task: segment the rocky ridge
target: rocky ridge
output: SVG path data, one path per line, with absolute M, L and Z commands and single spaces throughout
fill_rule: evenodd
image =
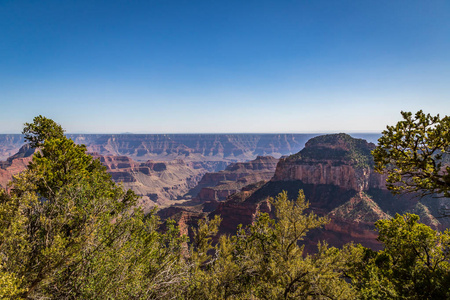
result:
M 309 236 L 309 240 L 306 244 L 308 251 L 312 251 L 319 240 L 326 240 L 330 245 L 341 246 L 345 243 L 352 241 L 377 249 L 380 245 L 376 240 L 376 235 L 374 224 L 376 220 L 390 217 L 397 213 L 411 212 L 419 214 L 424 223 L 436 229 L 448 228 L 450 224 L 447 220 L 437 218 L 439 206 L 445 203 L 445 199 L 419 199 L 413 195 L 399 196 L 393 196 L 384 186 L 385 177 L 373 171 L 373 161 L 370 152 L 375 145 L 359 139 L 355 139 L 345 134 L 337 134 L 316 137 L 307 142 L 304 149 L 298 153 L 285 158 L 280 159 L 273 177 L 269 182 L 250 186 L 231 196 L 226 201 L 219 203 L 215 211 L 210 213 L 210 217 L 219 214 L 223 219 L 220 230 L 221 233 L 234 233 L 238 224 L 246 225 L 253 222 L 257 209 L 268 212 L 272 210 L 267 198 L 272 197 L 283 191 L 287 191 L 290 198 L 295 198 L 300 188 L 304 191 L 306 198 L 310 203 L 310 210 L 320 215 L 327 215 L 331 221 L 322 229 L 313 231 Z
M 24 144 L 24 139 L 22 135 L 18 134 L 0 134 L 0 161 L 3 161 L 12 156 L 19 151 L 19 150 Z
M 141 197 L 139 204 L 143 207 L 145 211 L 149 211 L 155 205 L 162 207 L 168 206 L 182 199 L 189 190 L 196 186 L 205 173 L 212 172 L 225 168 L 228 163 L 221 161 L 190 161 L 186 162 L 182 160 L 164 161 L 155 161 L 137 162 L 126 156 L 106 156 L 95 153 L 91 153 L 95 159 L 99 159 L 111 175 L 114 181 L 121 184 L 126 189 L 130 189 L 137 193 Z M 0 187 L 7 188 L 7 184 L 12 180 L 13 176 L 24 170 L 32 158 L 31 156 L 35 151 L 25 144 L 16 154 L 10 157 L 5 161 L 0 161 Z
M 373 143 L 369 143 L 361 139 L 355 139 L 346 134 L 336 134 L 332 135 L 325 135 L 314 138 L 307 142 L 304 149 L 298 153 L 280 160 L 274 175 L 272 181 L 294 181 L 299 180 L 306 184 L 324 184 L 335 185 L 345 189 L 350 189 L 358 191 L 366 191 L 370 188 L 376 188 L 385 189 L 385 181 L 386 177 L 373 171 L 373 160 L 370 152 L 376 147 Z
M 164 161 L 179 159 L 194 161 L 213 160 L 225 160 L 229 162 L 245 161 L 255 159 L 258 155 L 279 157 L 283 155 L 289 155 L 297 152 L 304 147 L 305 142 L 316 134 L 66 134 L 78 144 L 85 144 L 89 152 L 93 152 L 103 155 L 128 156 L 136 161 L 145 161 L 149 160 Z M 24 142 L 22 135 L 17 134 L 7 135 L 0 135 L 0 160 L 4 160 L 17 152 Z
M 195 196 L 196 201 L 201 202 L 216 200 L 217 201 L 223 201 L 229 196 L 241 190 L 244 186 L 261 181 L 269 181 L 273 176 L 278 160 L 270 156 L 258 156 L 257 158 L 251 161 L 239 163 L 233 163 L 227 166 L 225 170 L 211 173 L 206 173 L 195 188 L 189 192 Z
M 89 150 L 104 155 L 125 155 L 137 161 L 154 160 L 171 160 L 179 158 L 186 160 L 203 160 L 207 157 L 220 160 L 235 161 L 244 161 L 253 159 L 259 155 L 269 155 L 277 157 L 284 155 L 295 153 L 301 149 L 306 141 L 314 135 L 310 134 L 131 134 L 125 135 L 87 134 L 81 135 L 69 134 L 68 136 L 77 143 L 85 144 Z
M 190 162 L 186 162 L 182 160 L 164 161 L 155 161 L 137 162 L 126 156 L 106 156 L 93 153 L 93 157 L 98 159 L 106 166 L 114 181 L 122 184 L 125 189 L 130 189 L 137 193 L 141 197 L 140 204 L 147 212 L 154 204 L 163 207 L 168 206 L 177 202 L 174 200 L 182 200 L 185 194 L 198 183 L 205 173 L 213 171 L 224 167 L 224 162 L 216 161 Z

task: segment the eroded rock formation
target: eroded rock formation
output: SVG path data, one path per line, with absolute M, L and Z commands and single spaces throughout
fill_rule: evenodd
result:
M 136 192 L 141 198 L 139 204 L 147 211 L 155 205 L 162 207 L 170 205 L 178 200 L 182 199 L 184 195 L 198 183 L 205 173 L 225 168 L 227 163 L 222 161 L 190 161 L 186 162 L 182 160 L 137 162 L 126 156 L 106 156 L 93 153 L 94 158 L 98 159 L 106 166 L 114 181 L 122 184 L 125 189 L 130 189 Z M 35 151 L 25 144 L 16 154 L 10 157 L 5 161 L 0 161 L 0 187 L 6 188 L 8 183 L 12 180 L 13 176 L 23 171 L 31 160 L 31 156 Z
M 369 143 L 361 139 L 355 139 L 345 134 L 338 134 L 334 135 L 325 135 L 314 138 L 307 142 L 304 149 L 297 154 L 281 159 L 278 165 L 272 181 L 294 181 L 299 180 L 306 184 L 316 184 L 335 185 L 345 189 L 350 189 L 358 191 L 366 191 L 370 188 L 380 188 L 385 189 L 385 176 L 373 171 L 373 163 L 371 152 L 375 147 L 374 143 Z
M 316 135 L 312 134 L 68 134 L 67 136 L 79 144 L 85 144 L 89 152 L 94 152 L 103 155 L 127 156 L 136 161 L 145 161 L 149 160 L 162 161 L 170 161 L 176 159 L 182 159 L 186 161 L 223 160 L 231 162 L 245 161 L 255 159 L 258 155 L 279 157 L 283 155 L 289 155 L 297 152 L 303 148 L 306 141 Z M 3 160 L 17 152 L 23 144 L 23 135 L 0 135 L 0 160 Z
M 256 159 L 248 162 L 236 163 L 232 163 L 223 171 L 211 173 L 206 173 L 196 187 L 189 192 L 194 195 L 198 192 L 195 199 L 199 202 L 202 202 L 214 200 L 219 201 L 223 201 L 229 196 L 241 190 L 244 186 L 261 181 L 269 181 L 273 176 L 278 160 L 270 156 L 258 156 Z
M 77 143 L 85 144 L 89 150 L 104 155 L 125 155 L 139 161 L 148 160 L 170 160 L 181 158 L 184 160 L 205 160 L 204 157 L 222 160 L 235 161 L 244 161 L 253 159 L 259 155 L 269 155 L 277 157 L 283 155 L 295 153 L 303 148 L 305 142 L 314 135 L 308 134 L 158 134 L 98 135 L 83 135 L 67 135 Z
M 25 169 L 28 164 L 31 160 L 31 156 L 35 151 L 27 145 L 23 145 L 17 153 L 11 156 L 5 161 L 0 161 L 0 188 L 8 189 L 8 183 L 12 180 L 14 175 L 16 175 Z
M 24 142 L 24 139 L 22 135 L 16 134 L 0 134 L 0 161 L 3 161 L 10 157 L 19 151 L 19 149 L 23 146 Z
M 188 162 L 179 159 L 171 161 L 157 161 L 137 162 L 126 156 L 106 156 L 93 153 L 93 157 L 98 159 L 106 166 L 114 181 L 122 184 L 125 189 L 130 189 L 141 196 L 140 204 L 147 212 L 152 206 L 156 205 L 163 207 L 173 204 L 177 200 L 181 200 L 185 194 L 197 184 L 206 172 L 211 171 L 223 166 L 223 162 L 218 161 Z
M 422 221 L 436 229 L 442 229 L 450 226 L 447 220 L 439 219 L 438 208 L 447 200 L 425 199 L 420 200 L 413 195 L 399 196 L 394 196 L 384 187 L 385 177 L 373 171 L 373 161 L 370 151 L 376 146 L 361 139 L 355 139 L 345 134 L 336 134 L 316 137 L 307 142 L 305 148 L 298 153 L 288 157 L 280 159 L 273 178 L 268 182 L 233 195 L 227 201 L 220 203 L 215 211 L 211 215 L 221 214 L 222 220 L 221 233 L 231 233 L 235 231 L 238 224 L 248 225 L 252 222 L 257 209 L 261 208 L 265 211 L 270 211 L 271 207 L 266 200 L 270 197 L 274 197 L 282 191 L 287 191 L 290 198 L 295 198 L 300 188 L 304 191 L 306 198 L 310 203 L 310 210 L 320 215 L 327 215 L 330 219 L 330 223 L 320 230 L 315 230 L 309 234 L 306 245 L 308 251 L 314 251 L 316 243 L 321 240 L 326 240 L 330 245 L 339 246 L 351 241 L 376 249 L 381 246 L 376 240 L 377 234 L 374 225 L 375 220 L 392 217 L 395 213 L 413 212 L 420 215 Z

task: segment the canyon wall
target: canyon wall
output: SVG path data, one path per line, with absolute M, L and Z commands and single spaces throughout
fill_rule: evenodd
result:
M 206 158 L 235 162 L 255 159 L 259 155 L 267 155 L 278 157 L 295 153 L 302 149 L 306 141 L 316 134 L 66 134 L 78 144 L 85 144 L 89 152 L 93 152 L 103 155 L 122 155 L 127 156 L 137 161 L 158 160 L 167 161 L 180 158 L 185 160 L 200 161 Z M 23 144 L 23 135 L 0 135 L 0 160 L 4 160 L 18 151 Z
M 67 135 L 77 143 L 82 143 L 86 145 L 89 151 L 97 152 L 104 155 L 125 155 L 139 161 L 151 159 L 154 160 L 171 160 L 179 158 L 195 161 L 204 160 L 205 157 L 219 160 L 236 161 L 244 161 L 253 159 L 259 155 L 269 155 L 277 157 L 298 152 L 309 138 L 315 135 L 307 134 L 144 134 L 131 134 L 127 135 Z
M 186 160 L 202 160 L 206 157 L 233 162 L 244 161 L 255 159 L 258 155 L 278 158 L 284 155 L 290 155 L 299 151 L 303 148 L 306 142 L 318 134 L 66 134 L 78 144 L 85 144 L 89 152 L 94 152 L 104 155 L 125 155 L 137 161 L 158 160 L 166 161 L 180 158 Z M 24 143 L 23 135 L 17 134 L 0 134 L 0 161 L 5 160 L 16 153 Z M 376 141 L 380 134 L 355 134 L 355 136 L 361 136 L 372 141 Z
M 104 164 L 114 180 L 131 189 L 141 196 L 140 204 L 147 211 L 156 204 L 161 207 L 172 206 L 160 211 L 161 218 L 176 217 L 185 232 L 201 217 L 219 215 L 223 218 L 220 233 L 234 233 L 238 224 L 248 225 L 254 221 L 257 209 L 269 213 L 273 210 L 268 199 L 286 190 L 290 198 L 295 198 L 299 190 L 303 190 L 313 212 L 330 217 L 330 223 L 323 229 L 311 232 L 306 243 L 307 251 L 313 251 L 318 241 L 326 239 L 330 245 L 339 246 L 347 242 L 354 241 L 375 249 L 379 246 L 373 224 L 377 219 L 390 217 L 397 213 L 409 212 L 418 214 L 423 222 L 438 230 L 450 227 L 450 220 L 439 218 L 439 209 L 448 204 L 448 199 L 418 198 L 413 195 L 393 196 L 385 187 L 385 176 L 374 172 L 371 151 L 376 146 L 364 140 L 353 138 L 345 134 L 334 134 L 315 137 L 309 140 L 301 151 L 278 160 L 272 157 L 254 155 L 258 153 L 292 151 L 294 144 L 301 148 L 299 141 L 293 142 L 294 135 L 205 135 L 207 140 L 198 140 L 194 143 L 191 139 L 196 135 L 177 135 L 179 139 L 170 141 L 173 135 L 147 135 L 147 140 L 140 141 L 137 135 L 122 140 L 111 135 L 76 135 L 77 142 L 88 144 L 88 149 L 101 151 L 92 154 Z M 0 186 L 4 187 L 11 178 L 26 167 L 34 150 L 24 146 L 14 155 L 0 162 Z M 161 160 L 137 161 L 133 157 L 161 157 Z M 9 149 L 17 146 L 19 139 L 8 137 Z M 239 157 L 254 158 L 240 163 L 232 162 Z M 109 155 L 125 152 L 131 155 Z
M 402 214 L 408 212 L 418 214 L 423 222 L 435 229 L 444 229 L 450 227 L 450 222 L 445 219 L 439 218 L 439 206 L 448 205 L 449 199 L 420 198 L 413 195 L 394 196 L 385 187 L 385 176 L 374 172 L 373 167 L 374 163 L 370 152 L 374 149 L 375 145 L 364 140 L 353 138 L 345 134 L 335 134 L 316 137 L 307 142 L 304 149 L 298 153 L 281 159 L 277 165 L 273 178 L 268 182 L 259 186 L 248 187 L 231 196 L 225 201 L 218 204 L 217 208 L 211 215 L 221 215 L 223 220 L 221 225 L 220 232 L 225 233 L 234 233 L 238 224 L 248 225 L 254 221 L 256 210 L 260 208 L 267 212 L 271 212 L 271 207 L 266 200 L 270 197 L 274 197 L 282 191 L 287 191 L 290 198 L 295 198 L 299 190 L 303 190 L 307 200 L 311 204 L 309 210 L 319 215 L 328 216 L 330 221 L 323 229 L 315 230 L 309 234 L 305 244 L 307 250 L 313 252 L 318 241 L 325 240 L 332 246 L 340 246 L 351 241 L 376 249 L 381 246 L 376 240 L 377 235 L 374 224 L 377 220 L 391 217 L 397 213 Z
M 19 151 L 19 149 L 23 146 L 24 142 L 23 136 L 19 134 L 0 134 L 0 161 L 3 161 L 10 157 Z
M 231 163 L 224 171 L 210 173 L 206 173 L 196 187 L 190 191 L 190 194 L 195 195 L 198 202 L 211 201 L 209 200 L 223 201 L 229 196 L 237 192 L 242 188 L 247 185 L 261 181 L 269 181 L 273 176 L 278 160 L 270 156 L 259 156 L 255 159 L 247 162 Z
M 221 161 L 205 161 L 197 162 L 185 161 L 178 159 L 170 161 L 155 161 L 137 162 L 126 156 L 100 155 L 94 152 L 93 157 L 98 159 L 106 166 L 114 181 L 122 184 L 125 189 L 130 189 L 140 196 L 139 204 L 147 211 L 155 205 L 162 207 L 169 206 L 178 202 L 175 200 L 182 200 L 189 191 L 196 186 L 205 173 L 213 171 L 217 169 L 224 168 L 226 164 Z
M 385 175 L 374 172 L 371 151 L 375 149 L 375 145 L 360 139 L 355 139 L 345 134 L 337 134 L 333 135 L 325 135 L 314 138 L 307 142 L 304 149 L 297 154 L 281 159 L 277 167 L 272 181 L 292 181 L 301 180 L 304 184 L 325 185 L 333 185 L 338 186 L 344 189 L 350 189 L 361 192 L 366 191 L 370 188 L 378 188 L 385 189 Z
M 140 196 L 139 205 L 143 207 L 145 211 L 149 211 L 153 206 L 157 205 L 163 207 L 171 205 L 182 199 L 191 189 L 195 187 L 205 173 L 225 168 L 228 163 L 216 160 L 210 161 L 184 161 L 179 159 L 170 161 L 157 161 L 137 162 L 126 156 L 100 155 L 96 153 L 90 153 L 94 158 L 100 160 L 102 164 L 106 166 L 108 172 L 114 181 L 121 184 L 126 189 L 130 189 Z M 25 144 L 17 153 L 4 161 L 0 161 L 0 188 L 7 188 L 9 183 L 13 178 L 13 176 L 26 169 L 26 167 L 31 160 L 31 156 L 35 151 Z

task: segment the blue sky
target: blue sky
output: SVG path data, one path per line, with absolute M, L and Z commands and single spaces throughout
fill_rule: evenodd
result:
M 24 123 L 41 114 L 54 119 L 71 133 L 138 133 L 269 132 L 378 132 L 400 120 L 400 110 L 415 111 L 420 109 L 433 114 L 450 115 L 450 1 L 264 1 L 180 1 L 161 0 L 157 1 L 91 1 L 1 0 L 0 5 L 0 133 L 19 133 Z

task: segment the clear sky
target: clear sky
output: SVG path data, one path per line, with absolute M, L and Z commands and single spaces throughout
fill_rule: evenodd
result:
M 213 0 L 98 1 L 94 0 L 0 0 L 0 133 L 19 133 L 24 122 L 30 122 L 34 116 L 41 114 L 57 121 L 70 133 L 138 133 L 319 132 L 378 132 L 400 120 L 400 110 L 415 111 L 420 109 L 433 114 L 450 115 L 450 1 L 345 1 L 257 0 L 253 1 Z

